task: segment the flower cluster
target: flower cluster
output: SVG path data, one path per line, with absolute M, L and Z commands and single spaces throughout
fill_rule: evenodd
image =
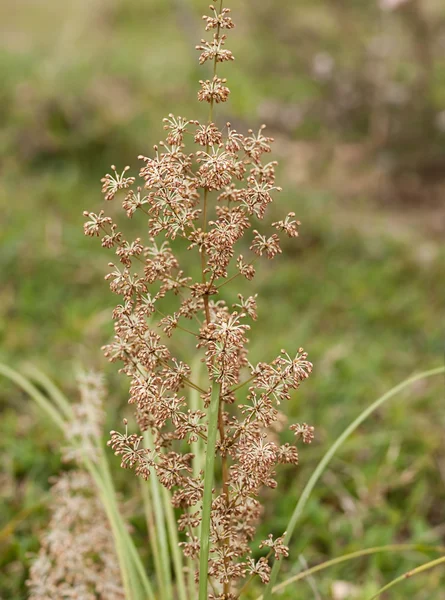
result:
M 209 575 L 215 600 L 229 600 L 243 578 L 255 574 L 264 582 L 269 581 L 269 556 L 288 556 L 282 538 L 264 540 L 259 548 L 268 547 L 271 552 L 256 562 L 251 557 L 251 546 L 261 512 L 260 494 L 263 487 L 276 487 L 275 471 L 278 464 L 298 464 L 298 449 L 290 444 L 281 445 L 269 430 L 277 430 L 284 420 L 278 407 L 309 375 L 313 368 L 302 348 L 293 357 L 283 351 L 274 361 L 250 364 L 247 349 L 249 321 L 256 319 L 256 295 L 245 298 L 239 294 L 239 303 L 229 306 L 223 298 L 223 286 L 241 276 L 251 281 L 255 274 L 255 262 L 262 256 L 273 259 L 281 252 L 279 234 L 259 230 L 269 206 L 280 189 L 275 182 L 276 161 L 265 161 L 274 140 L 265 134 L 264 124 L 257 132 L 238 133 L 229 123 L 222 127 L 213 120 L 213 106 L 228 99 L 227 81 L 216 75 L 217 64 L 233 61 L 233 54 L 226 47 L 226 32 L 234 27 L 228 8 L 210 6 L 211 16 L 205 16 L 206 30 L 212 32 L 211 40 L 201 40 L 199 63 L 213 62 L 214 78 L 201 81 L 198 100 L 209 103 L 209 119 L 203 123 L 170 114 L 164 121 L 166 140 L 158 143 L 150 156 L 140 156 L 139 185 L 127 174 L 128 168 L 102 179 L 105 199 L 111 201 L 121 190 L 123 208 L 130 219 L 140 214 L 148 225 L 144 237 L 129 241 L 110 216 L 86 212 L 85 235 L 101 237 L 102 245 L 116 254 L 107 277 L 111 290 L 121 298 L 113 313 L 115 338 L 104 350 L 110 361 L 120 361 L 130 381 L 129 403 L 136 408 L 136 418 L 141 432 L 149 430 L 154 440 L 152 449 L 144 446 L 143 435 L 133 433 L 112 431 L 109 444 L 124 466 L 146 480 L 153 472 L 172 494 L 173 506 L 182 509 L 178 529 L 186 534 L 182 546 L 185 556 L 198 560 L 201 550 L 197 532 L 201 524 L 205 477 L 213 477 L 213 473 L 195 473 L 192 468 L 193 454 L 183 449 L 200 438 L 206 445 L 211 435 L 207 414 L 216 385 L 218 392 L 218 437 L 215 448 L 206 448 L 217 455 L 219 479 L 215 483 L 211 509 Z M 208 385 L 198 380 L 183 356 L 176 356 L 167 341 L 178 331 L 195 339 L 195 345 L 207 367 Z M 201 277 L 196 281 L 182 270 L 174 249 L 175 239 L 183 239 L 190 252 L 196 252 Z M 272 225 L 278 232 L 292 238 L 298 235 L 294 212 Z M 305 444 L 312 441 L 314 429 L 305 424 L 290 427 Z M 187 403 L 186 387 L 200 393 L 203 407 L 191 409 Z M 174 310 L 165 314 L 166 296 Z
M 125 600 L 118 558 L 116 554 L 115 541 L 109 526 L 109 521 L 93 479 L 87 471 L 83 470 L 85 457 L 93 464 L 98 464 L 100 458 L 103 427 L 105 414 L 103 405 L 105 396 L 103 377 L 96 372 L 80 372 L 77 377 L 80 398 L 77 402 L 66 407 L 72 413 L 65 425 L 65 436 L 68 442 L 62 453 L 64 461 L 74 461 L 79 468 L 68 472 L 58 478 L 51 489 L 51 521 L 41 541 L 41 548 L 30 569 L 30 577 L 27 583 L 30 591 L 30 600 L 63 600 L 67 598 L 81 598 L 85 600 Z
M 80 395 L 79 401 L 72 406 L 73 413 L 72 418 L 67 425 L 65 431 L 65 436 L 69 443 L 63 450 L 63 457 L 65 461 L 73 460 L 80 463 L 85 455 L 95 463 L 98 459 L 98 445 L 102 437 L 103 427 L 105 419 L 104 403 L 105 391 L 103 376 L 95 372 L 80 372 L 77 377 L 77 382 Z
M 119 566 L 114 547 L 114 542 L 101 501 L 94 493 L 94 484 L 90 476 L 82 471 L 70 471 L 61 476 L 51 489 L 52 500 L 51 504 L 52 516 L 38 555 L 31 566 L 29 579 L 27 583 L 30 593 L 29 600 L 62 600 L 68 598 L 82 598 L 82 600 L 126 600 L 120 577 Z

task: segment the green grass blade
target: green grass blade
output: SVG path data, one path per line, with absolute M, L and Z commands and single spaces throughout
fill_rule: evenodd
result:
M 148 537 L 154 563 L 157 586 L 159 590 L 162 585 L 162 568 L 161 566 L 160 557 L 156 543 L 157 537 L 156 525 L 154 521 L 154 513 L 152 501 L 150 494 L 150 488 L 147 481 L 141 480 L 140 485 L 144 506 L 144 510 L 147 527 Z
M 35 511 L 41 508 L 45 505 L 45 502 L 41 501 L 29 507 L 25 508 L 21 510 L 7 523 L 0 529 L 0 545 L 6 541 L 10 538 L 17 527 L 24 521 Z M 45 495 L 45 499 L 47 498 Z
M 208 578 L 208 561 L 209 557 L 211 512 L 213 484 L 218 420 L 220 386 L 213 381 L 210 404 L 208 410 L 207 452 L 206 457 L 204 480 L 204 490 L 201 529 L 200 544 L 199 585 L 199 600 L 207 600 Z
M 134 600 L 133 587 L 135 583 L 134 578 L 131 574 L 131 564 L 126 550 L 126 546 L 123 533 L 117 521 L 116 515 L 100 476 L 96 469 L 89 459 L 84 460 L 86 467 L 93 479 L 98 489 L 102 504 L 104 508 L 112 530 L 116 552 L 118 559 L 122 581 L 124 588 L 126 600 Z
M 24 373 L 32 380 L 42 386 L 67 419 L 71 419 L 73 416 L 72 406 L 67 398 L 48 376 L 33 365 L 24 365 Z
M 99 448 L 101 456 L 100 464 L 104 479 L 106 497 L 110 501 L 113 512 L 115 518 L 130 559 L 130 569 L 136 572 L 145 594 L 144 599 L 155 600 L 155 596 L 151 585 L 139 554 L 133 540 L 130 535 L 126 527 L 118 506 L 117 497 L 108 462 L 104 453 L 103 448 Z
M 306 578 L 318 572 L 341 563 L 365 556 L 383 552 L 399 552 L 410 551 L 426 553 L 427 552 L 445 552 L 445 546 L 431 546 L 414 543 L 409 544 L 398 544 L 378 546 L 365 549 L 346 554 L 324 562 L 300 572 L 277 585 L 273 589 L 273 593 L 280 592 L 290 585 Z M 259 596 L 256 600 L 263 600 L 263 596 Z
M 407 572 L 400 576 L 395 579 L 380 589 L 377 593 L 372 596 L 369 600 L 374 600 L 380 596 L 384 592 L 401 582 L 418 574 L 431 569 L 440 564 L 445 563 L 445 555 L 439 558 L 424 564 Z
M 0 373 L 12 381 L 27 393 L 36 403 L 53 421 L 65 434 L 67 423 L 58 410 L 52 404 L 50 400 L 46 397 L 25 377 L 13 369 L 3 364 L 0 364 Z M 129 600 L 133 600 L 128 571 L 125 562 L 125 556 L 119 540 L 118 530 L 114 521 L 112 513 L 107 503 L 106 497 L 101 490 L 99 485 L 99 492 L 112 528 L 117 553 L 123 582 L 126 595 Z M 91 460 L 84 460 L 86 466 L 96 483 L 98 479 L 96 470 L 92 467 Z
M 191 443 L 191 451 L 194 457 L 192 463 L 193 475 L 196 479 L 204 468 L 205 460 L 205 445 L 203 439 L 199 435 L 197 440 Z M 196 569 L 195 559 L 188 557 L 187 562 L 188 585 L 189 597 L 193 600 L 197 595 L 197 587 L 194 576 Z M 203 402 L 200 396 L 200 392 L 190 387 L 188 391 L 189 404 L 192 411 L 203 410 Z M 202 364 L 200 356 L 197 356 L 191 366 L 195 381 L 200 385 L 201 381 Z M 197 537 L 200 538 L 201 524 L 198 525 L 197 532 Z M 193 506 L 187 510 L 191 513 L 193 512 Z
M 166 529 L 165 517 L 161 491 L 161 485 L 153 469 L 152 468 L 150 478 L 151 494 L 153 505 L 159 545 L 159 549 L 162 572 L 162 585 L 159 591 L 163 600 L 173 600 L 173 595 L 169 553 Z M 153 448 L 152 434 L 148 431 L 144 431 L 144 440 L 147 448 Z
M 191 444 L 191 451 L 194 455 L 193 464 L 193 476 L 197 477 L 204 466 L 205 460 L 205 447 L 204 442 L 199 435 L 197 441 Z M 203 403 L 199 391 L 189 387 L 188 393 L 190 409 L 193 411 L 199 410 L 203 410 Z M 192 365 L 192 371 L 195 375 L 195 381 L 200 382 L 201 364 L 200 356 Z
M 317 466 L 305 487 L 297 503 L 286 530 L 284 538 L 284 544 L 289 545 L 293 532 L 313 489 L 327 466 L 339 448 L 354 431 L 374 412 L 382 405 L 401 391 L 410 386 L 417 381 L 441 374 L 445 373 L 445 367 L 440 367 L 411 376 L 384 394 L 360 414 L 344 431 L 330 447 Z M 265 590 L 263 597 L 264 600 L 269 600 L 272 594 L 282 561 L 275 561 L 271 573 L 270 580 Z
M 63 432 L 65 432 L 66 422 L 58 410 L 52 404 L 49 399 L 42 394 L 29 380 L 18 372 L 0 362 L 0 373 L 13 382 L 26 392 L 36 403 L 53 421 Z
M 173 564 L 176 577 L 176 583 L 179 600 L 187 600 L 187 592 L 184 575 L 183 555 L 180 549 L 177 529 L 177 525 L 173 507 L 171 501 L 171 494 L 164 486 L 162 489 L 162 495 L 164 503 L 164 508 L 167 527 Z

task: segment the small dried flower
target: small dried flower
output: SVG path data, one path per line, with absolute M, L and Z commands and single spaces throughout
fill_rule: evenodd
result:
M 221 144 L 222 140 L 222 134 L 215 125 L 214 123 L 210 123 L 205 125 L 199 125 L 194 138 L 194 141 L 202 146 L 210 146 L 217 145 Z
M 107 225 L 112 225 L 112 218 L 104 216 L 104 212 L 102 209 L 99 214 L 91 213 L 93 212 L 84 211 L 83 216 L 91 219 L 84 224 L 84 234 L 92 237 L 100 235 L 102 229 Z
M 313 441 L 314 437 L 314 427 L 310 426 L 305 423 L 301 424 L 297 424 L 291 425 L 290 429 L 294 431 L 297 438 L 301 438 L 305 444 L 309 444 Z
M 274 190 L 281 191 L 281 188 L 272 185 L 270 181 L 258 181 L 252 176 L 248 178 L 248 186 L 242 197 L 242 202 L 249 214 L 255 214 L 260 220 L 264 217 L 267 206 L 272 202 L 271 192 Z
M 275 140 L 271 137 L 267 137 L 263 135 L 263 132 L 266 127 L 267 126 L 263 124 L 260 128 L 257 134 L 255 135 L 252 130 L 249 130 L 249 136 L 244 138 L 244 149 L 247 155 L 256 163 L 260 160 L 262 154 L 271 152 L 271 143 Z
M 227 80 L 224 78 L 220 78 L 215 75 L 212 80 L 200 80 L 201 89 L 198 93 L 198 98 L 200 102 L 205 101 L 210 103 L 214 102 L 217 103 L 226 102 L 230 93 L 229 88 L 225 84 Z
M 101 179 L 102 185 L 102 192 L 105 196 L 105 200 L 109 201 L 113 199 L 119 190 L 126 189 L 135 182 L 135 177 L 126 177 L 126 172 L 131 168 L 127 165 L 119 176 L 114 165 L 112 165 L 111 168 L 115 175 L 106 174 L 104 178 Z
M 249 280 L 253 279 L 253 278 L 255 274 L 255 269 L 252 264 L 248 264 L 243 261 L 243 255 L 240 255 L 237 260 L 237 266 L 241 274 Z
M 196 536 L 190 537 L 189 534 L 185 534 L 190 538 L 187 542 L 182 542 L 179 544 L 182 548 L 184 556 L 196 559 L 199 557 L 200 548 L 200 544 L 199 540 Z
M 254 240 L 250 247 L 253 252 L 259 256 L 261 256 L 265 253 L 269 259 L 275 258 L 273 257 L 282 252 L 279 243 L 279 239 L 277 235 L 273 234 L 268 238 L 258 233 L 258 231 L 254 230 Z
M 279 447 L 277 457 L 278 455 L 278 461 L 283 464 L 293 464 L 297 465 L 299 461 L 298 451 L 296 447 L 290 445 L 287 443 Z
M 279 230 L 284 232 L 290 237 L 298 237 L 298 232 L 297 227 L 302 223 L 294 219 L 296 213 L 290 212 L 284 220 L 279 221 L 272 223 L 272 226 Z
M 251 575 L 258 575 L 264 584 L 268 583 L 270 579 L 270 574 L 271 568 L 266 558 L 262 557 L 255 563 L 254 559 L 249 558 L 248 561 L 249 568 L 248 571 Z
M 111 226 L 111 231 L 105 235 L 102 239 L 101 243 L 103 247 L 110 249 L 116 246 L 120 246 L 122 239 L 122 233 L 117 230 L 117 225 L 113 223 Z
M 274 552 L 275 558 L 279 560 L 282 557 L 288 557 L 289 553 L 289 549 L 283 542 L 285 533 L 281 536 L 273 540 L 272 534 L 269 534 L 268 538 L 262 541 L 259 547 L 261 549 L 265 547 L 268 547 Z
M 199 63 L 202 64 L 208 60 L 216 60 L 216 62 L 221 62 L 234 60 L 234 57 L 231 51 L 223 48 L 227 36 L 219 36 L 215 34 L 214 39 L 210 42 L 203 39 L 201 40 L 201 44 L 196 46 L 196 49 L 200 50 L 201 54 L 199 58 Z
M 201 186 L 210 190 L 218 190 L 231 183 L 233 172 L 233 155 L 221 148 L 211 147 L 211 154 L 200 150 L 196 154 L 196 160 L 201 165 L 199 169 L 200 180 Z
M 138 187 L 136 193 L 134 190 L 130 190 L 127 195 L 126 195 L 122 205 L 124 210 L 126 211 L 128 217 L 131 218 L 138 208 L 141 208 L 143 205 L 148 203 L 148 197 L 142 195 L 142 188 Z
M 226 150 L 230 152 L 236 152 L 240 151 L 243 146 L 244 136 L 240 134 L 235 130 L 231 129 L 231 124 L 227 122 L 227 130 L 228 128 L 227 138 L 225 144 Z
M 223 8 L 220 14 L 218 14 L 214 6 L 210 4 L 209 8 L 213 13 L 214 17 L 205 16 L 204 14 L 203 18 L 206 22 L 206 31 L 217 28 L 222 29 L 231 29 L 235 26 L 229 14 L 231 12 L 229 8 Z
M 257 318 L 257 305 L 256 301 L 257 295 L 248 297 L 247 299 L 244 299 L 242 295 L 238 293 L 239 303 L 232 306 L 240 308 L 241 312 L 246 314 L 254 320 L 258 319 Z
M 164 129 L 168 131 L 167 141 L 169 144 L 178 146 L 182 143 L 184 135 L 187 129 L 188 121 L 181 117 L 174 117 L 174 115 L 170 113 L 168 118 L 163 118 L 164 125 Z

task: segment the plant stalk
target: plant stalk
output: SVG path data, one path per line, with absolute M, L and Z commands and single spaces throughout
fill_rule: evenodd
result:
M 152 468 L 150 477 L 151 493 L 153 504 L 156 526 L 157 530 L 163 581 L 160 590 L 160 597 L 164 600 L 173 600 L 173 595 L 169 554 L 164 510 L 161 492 L 161 487 L 154 469 Z M 150 431 L 144 431 L 144 437 L 145 445 L 148 449 L 153 447 L 152 437 Z
M 208 411 L 208 434 L 204 480 L 204 487 L 200 545 L 199 599 L 200 600 L 207 600 L 208 580 L 208 566 L 210 542 L 211 509 L 212 505 L 212 492 L 213 488 L 215 460 L 218 423 L 220 387 L 217 383 L 213 382 L 210 404 Z
M 380 589 L 377 593 L 372 596 L 369 600 L 374 600 L 380 596 L 384 592 L 391 588 L 395 585 L 407 579 L 420 573 L 431 569 L 440 564 L 445 563 L 445 555 L 439 558 L 424 564 L 407 572 L 393 580 Z
M 140 485 L 144 506 L 144 511 L 146 519 L 148 537 L 154 563 L 157 585 L 159 589 L 162 584 L 162 571 L 159 553 L 156 544 L 157 534 L 153 516 L 153 507 L 150 495 L 150 490 L 147 481 L 141 480 Z
M 187 590 L 185 582 L 183 558 L 180 549 L 175 515 L 171 500 L 171 495 L 167 489 L 163 487 L 161 491 L 164 503 L 166 521 L 174 570 L 176 577 L 176 584 L 179 600 L 187 600 Z

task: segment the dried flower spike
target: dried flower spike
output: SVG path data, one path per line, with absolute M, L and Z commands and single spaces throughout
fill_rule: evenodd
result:
M 253 365 L 248 360 L 249 321 L 257 319 L 257 296 L 238 296 L 238 302 L 230 307 L 224 299 L 224 286 L 242 276 L 252 281 L 257 261 L 264 256 L 270 260 L 282 252 L 278 233 L 296 238 L 298 223 L 293 212 L 273 223 L 274 233 L 261 226 L 279 188 L 275 183 L 276 161 L 262 161 L 271 151 L 273 138 L 266 135 L 264 125 L 243 135 L 227 124 L 222 128 L 213 118 L 214 106 L 229 99 L 228 82 L 217 74 L 219 64 L 233 61 L 233 53 L 225 46 L 234 24 L 229 11 L 221 2 L 203 19 L 211 37 L 198 45 L 200 63 L 213 63 L 213 78 L 200 81 L 199 100 L 209 103 L 209 115 L 203 122 L 170 114 L 163 120 L 167 139 L 157 144 L 148 156 L 140 156 L 142 164 L 136 189 L 126 167 L 121 174 L 106 175 L 102 182 L 106 201 L 123 194 L 122 207 L 129 218 L 142 217 L 143 232 L 148 220 L 148 234 L 129 241 L 115 222 L 103 214 L 86 213 L 85 235 L 101 237 L 102 245 L 117 255 L 106 278 L 112 291 L 122 298 L 113 312 L 115 339 L 103 349 L 111 361 L 119 361 L 130 380 L 129 402 L 135 409 L 139 433 L 112 431 L 109 445 L 120 458 L 123 466 L 145 480 L 155 475 L 172 494 L 172 505 L 182 510 L 178 523 L 183 554 L 193 562 L 199 584 L 199 600 L 230 600 L 236 598 L 245 578 L 257 577 L 263 584 L 269 581 L 271 553 L 278 559 L 289 555 L 282 537 L 269 537 L 259 546 L 270 548 L 269 556 L 252 561 L 251 550 L 261 511 L 261 490 L 276 487 L 275 472 L 278 464 L 298 465 L 298 447 L 280 443 L 276 433 L 285 421 L 279 408 L 311 373 L 313 367 L 301 347 L 293 358 L 283 350 L 277 358 Z M 179 334 L 191 337 L 207 370 L 206 380 L 199 380 L 190 368 L 191 356 L 174 355 L 170 337 Z M 175 242 L 179 238 L 200 266 L 200 274 L 196 281 L 181 267 Z M 191 447 L 198 439 L 207 447 L 205 473 L 193 469 Z M 309 444 L 313 438 L 313 428 L 305 424 L 291 426 L 297 439 Z M 187 389 L 200 393 L 204 410 L 188 407 Z M 152 448 L 145 448 L 142 434 L 148 430 L 154 441 Z M 237 244 L 243 240 L 244 252 L 240 255 Z

